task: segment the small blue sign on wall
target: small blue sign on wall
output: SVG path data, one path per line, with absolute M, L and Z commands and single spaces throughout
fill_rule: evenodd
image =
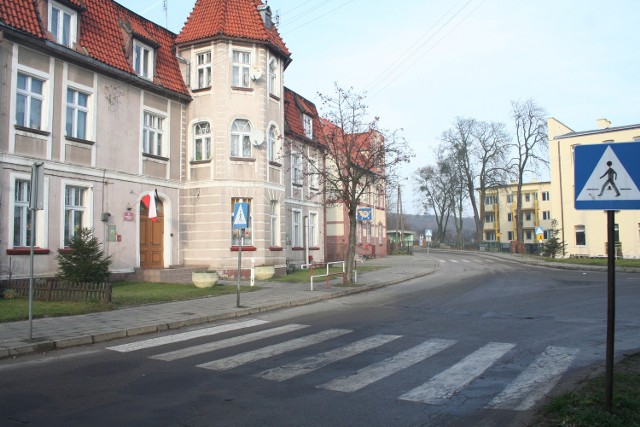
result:
M 357 220 L 360 221 L 369 221 L 373 219 L 372 216 L 372 208 L 370 207 L 360 207 L 362 208 L 357 208 Z
M 575 146 L 574 157 L 575 209 L 580 210 L 627 210 L 640 209 L 640 142 L 623 143 L 581 145 Z

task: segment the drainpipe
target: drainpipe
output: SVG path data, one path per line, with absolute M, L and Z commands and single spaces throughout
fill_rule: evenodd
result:
M 305 260 L 304 264 L 308 265 L 310 264 L 309 259 L 309 244 L 308 240 L 309 224 L 309 216 L 307 215 L 305 216 L 304 217 L 304 234 L 303 239 L 305 250 Z

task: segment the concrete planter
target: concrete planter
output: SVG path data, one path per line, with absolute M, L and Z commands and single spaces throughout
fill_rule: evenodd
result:
M 195 286 L 199 288 L 206 288 L 211 287 L 215 285 L 219 279 L 219 274 L 215 271 L 208 271 L 206 272 L 192 272 L 192 281 Z
M 261 281 L 271 279 L 275 274 L 275 267 L 273 266 L 257 266 L 259 267 L 255 267 L 255 280 L 257 280 Z

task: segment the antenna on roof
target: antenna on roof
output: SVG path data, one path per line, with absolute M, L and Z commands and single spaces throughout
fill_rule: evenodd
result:
M 163 8 L 165 12 L 165 28 L 168 29 L 168 0 L 163 0 Z

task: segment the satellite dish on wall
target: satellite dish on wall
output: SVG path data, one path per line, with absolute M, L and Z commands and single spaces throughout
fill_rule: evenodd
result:
M 255 81 L 259 80 L 262 76 L 262 70 L 259 68 L 253 68 L 250 73 L 250 75 L 251 79 Z
M 251 131 L 250 136 L 251 141 L 253 145 L 258 146 L 262 145 L 264 143 L 265 137 L 264 133 L 256 129 L 255 129 Z

